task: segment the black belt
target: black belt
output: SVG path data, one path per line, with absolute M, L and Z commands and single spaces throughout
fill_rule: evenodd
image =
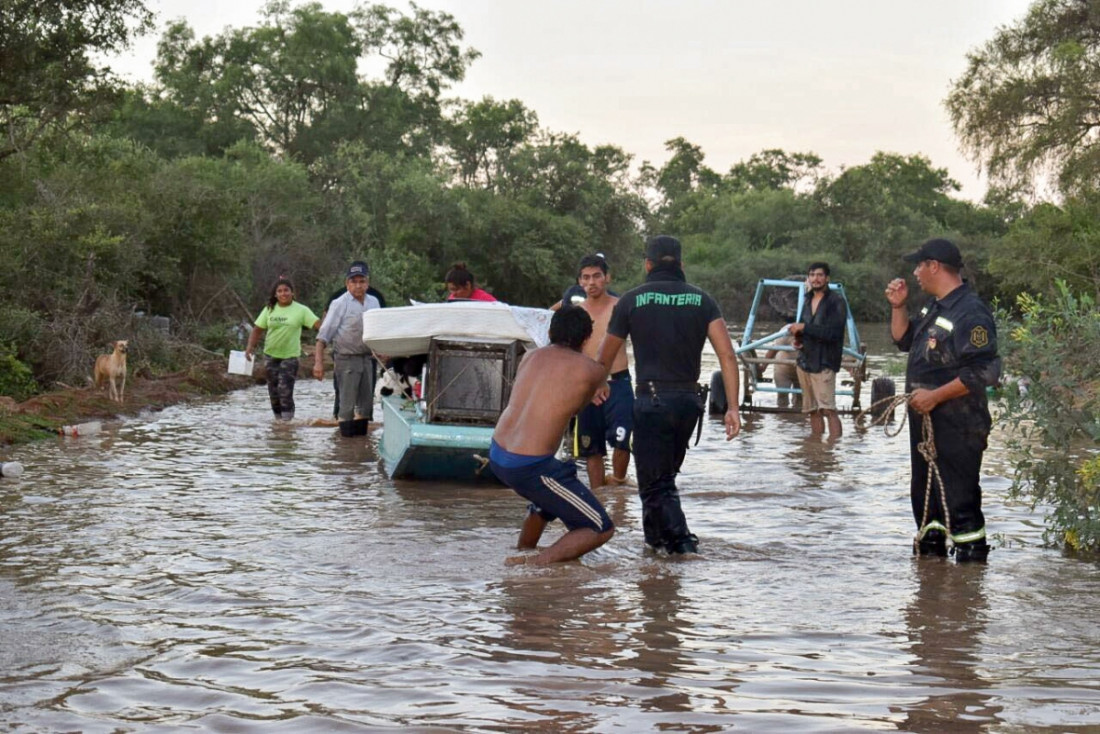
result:
M 695 382 L 657 381 L 650 380 L 638 382 L 636 394 L 641 395 L 643 391 L 649 394 L 654 405 L 660 405 L 659 393 L 678 392 L 687 392 L 697 395 L 701 398 L 700 406 L 700 414 L 697 420 L 697 429 L 695 443 L 697 445 L 701 437 L 702 424 L 706 409 L 707 398 L 709 391 L 709 386 L 705 386 Z
M 644 380 L 637 383 L 637 390 L 651 393 L 660 392 L 698 392 L 700 388 L 699 382 L 693 381 L 685 382 L 667 381 Z

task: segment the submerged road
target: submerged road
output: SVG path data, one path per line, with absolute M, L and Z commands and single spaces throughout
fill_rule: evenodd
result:
M 583 561 L 547 569 L 507 566 L 525 503 L 506 489 L 392 482 L 380 472 L 375 442 L 340 438 L 334 430 L 272 424 L 263 387 L 110 425 L 101 435 L 22 446 L 11 454 L 28 468 L 21 479 L 0 481 L 0 730 L 12 732 L 359 732 L 401 727 L 413 731 L 745 731 L 1080 732 L 1100 730 L 1100 568 L 1041 547 L 1041 518 L 1005 499 L 1009 469 L 996 445 L 986 459 L 986 513 L 995 548 L 988 566 L 957 566 L 942 559 L 912 559 L 906 441 L 844 422 L 845 434 L 834 446 L 808 439 L 805 423 L 793 416 L 748 414 L 743 436 L 727 445 L 719 422 L 708 421 L 681 478 L 685 511 L 701 542 L 701 558 L 677 562 L 645 553 L 633 489 L 601 491 L 620 533 Z M 331 404 L 330 384 L 304 380 L 298 385 L 299 418 L 323 416 Z

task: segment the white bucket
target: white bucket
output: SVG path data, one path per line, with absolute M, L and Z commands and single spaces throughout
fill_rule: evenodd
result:
M 231 351 L 228 364 L 228 373 L 238 375 L 250 376 L 253 374 L 254 360 L 247 358 L 245 352 L 241 351 Z

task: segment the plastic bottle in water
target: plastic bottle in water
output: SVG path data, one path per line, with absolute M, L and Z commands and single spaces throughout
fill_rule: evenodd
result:
M 88 436 L 96 434 L 101 431 L 102 425 L 98 420 L 84 423 L 72 425 L 66 425 L 59 429 L 59 434 L 63 436 L 74 437 Z
M 20 476 L 23 472 L 24 468 L 22 464 L 18 462 L 0 462 L 0 477 L 13 478 Z

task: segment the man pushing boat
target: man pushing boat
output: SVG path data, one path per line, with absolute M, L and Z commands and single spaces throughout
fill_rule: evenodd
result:
M 496 425 L 490 449 L 490 466 L 495 475 L 531 503 L 516 546 L 522 550 L 535 549 L 547 524 L 559 518 L 569 530 L 552 545 L 532 557 L 520 556 L 509 559 L 509 563 L 529 563 L 541 565 L 575 559 L 607 542 L 614 533 L 613 523 L 597 498 L 578 478 L 575 464 L 554 458 L 562 435 L 570 418 L 590 402 L 597 388 L 605 383 L 606 372 L 600 364 L 581 353 L 581 348 L 592 332 L 592 321 L 586 310 L 568 306 L 554 314 L 549 327 L 550 345 L 528 353 L 521 362 L 507 407 Z

